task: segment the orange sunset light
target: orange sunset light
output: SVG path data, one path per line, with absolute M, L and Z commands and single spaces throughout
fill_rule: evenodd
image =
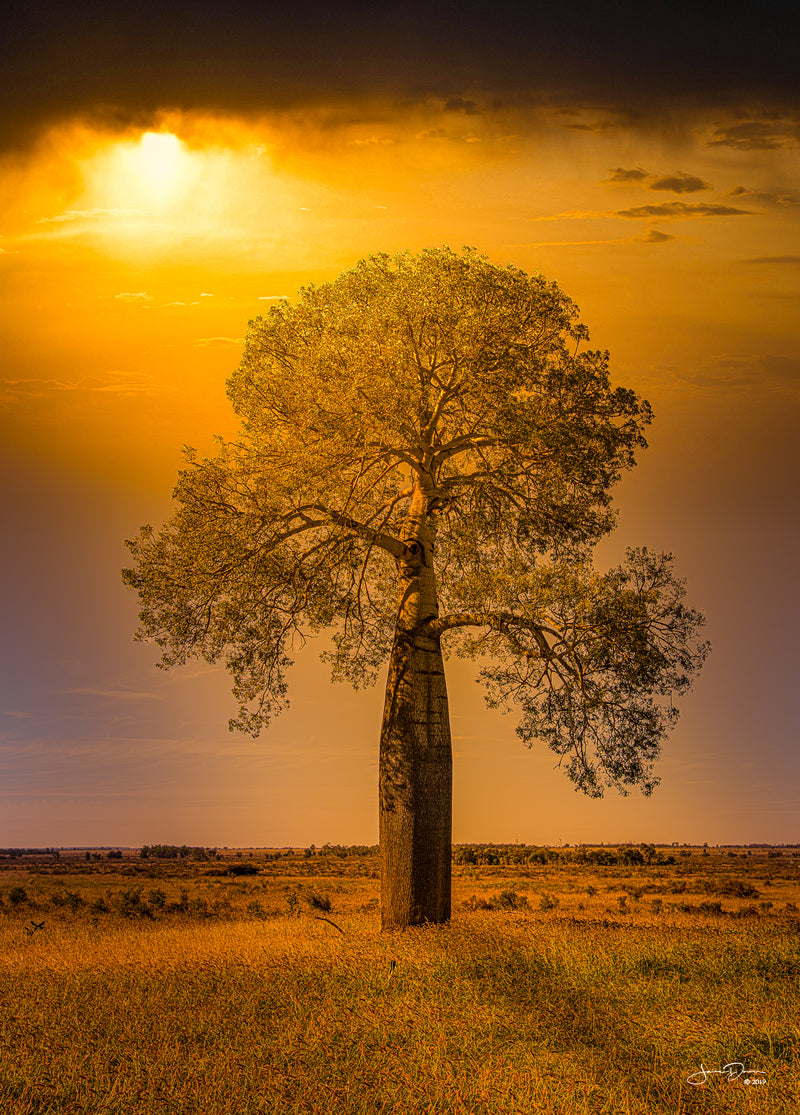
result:
M 137 605 L 119 581 L 125 546 L 140 524 L 166 519 L 183 444 L 214 454 L 214 434 L 235 438 L 239 426 L 225 393 L 251 320 L 308 284 L 323 284 L 371 253 L 472 244 L 495 264 L 541 273 L 575 299 L 595 347 L 612 351 L 611 379 L 650 400 L 656 416 L 638 466 L 613 492 L 621 523 L 599 561 L 616 565 L 628 543 L 675 551 L 695 604 L 707 614 L 714 654 L 663 757 L 661 788 L 653 797 L 586 801 L 576 796 L 543 748 L 528 752 L 515 737 L 513 720 L 487 709 L 466 663 L 449 663 L 457 776 L 455 840 L 789 840 L 796 828 L 796 702 L 792 694 L 795 522 L 787 513 L 796 490 L 799 371 L 797 333 L 800 148 L 783 117 L 743 118 L 713 106 L 666 131 L 660 116 L 610 115 L 603 105 L 501 98 L 465 86 L 459 95 L 390 96 L 383 91 L 251 107 L 181 97 L 111 115 L 75 104 L 45 119 L 26 145 L 0 151 L 0 275 L 3 369 L 0 378 L 0 454 L 7 488 L 8 650 L 5 736 L 27 787 L 4 810 L 7 843 L 174 840 L 208 844 L 372 842 L 375 835 L 374 760 L 382 694 L 333 687 L 311 641 L 290 681 L 293 705 L 257 746 L 226 731 L 232 702 L 227 676 L 207 669 L 160 674 L 152 649 L 132 642 Z M 77 748 L 74 792 L 57 797 L 53 758 Z M 771 773 L 761 797 L 752 795 L 754 740 Z M 117 808 L 117 761 L 139 772 Z M 767 631 L 759 651 L 752 633 Z

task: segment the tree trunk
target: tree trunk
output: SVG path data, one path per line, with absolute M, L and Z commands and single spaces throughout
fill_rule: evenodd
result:
M 420 630 L 427 621 L 438 616 L 431 538 L 421 529 L 417 539 L 407 542 L 409 557 L 398 562 L 400 578 L 400 602 L 397 627 L 390 660 L 381 737 L 379 774 L 382 928 L 387 929 L 449 921 L 451 904 L 452 757 L 446 684 L 439 637 L 424 636 Z

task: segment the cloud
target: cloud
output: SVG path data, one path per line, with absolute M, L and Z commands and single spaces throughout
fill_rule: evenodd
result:
M 726 146 L 738 150 L 764 150 L 797 147 L 800 143 L 800 126 L 797 122 L 781 121 L 748 120 L 733 124 L 717 127 L 707 142 L 709 146 Z
M 415 137 L 418 140 L 442 140 L 446 138 L 447 134 L 443 129 L 436 127 L 438 128 L 425 129 L 417 133 Z
M 385 0 L 380 4 L 333 5 L 316 0 L 289 7 L 232 0 L 223 5 L 200 0 L 187 20 L 184 5 L 142 0 L 133 5 L 89 0 L 74 5 L 28 0 L 7 5 L 0 48 L 0 146 L 24 145 L 59 120 L 91 118 L 107 130 L 148 127 L 166 106 L 181 106 L 183 111 L 264 119 L 289 111 L 308 118 L 308 109 L 369 104 L 395 105 L 435 98 L 439 109 L 471 115 L 508 106 L 578 105 L 590 118 L 567 125 L 584 131 L 616 127 L 615 112 L 629 120 L 675 121 L 682 110 L 713 109 L 716 114 L 745 102 L 787 112 L 797 104 L 797 7 L 782 0 L 764 0 L 745 30 L 719 1 L 653 0 L 646 12 L 601 0 L 577 0 L 567 5 L 520 4 L 517 0 L 455 5 L 449 0 Z M 771 145 L 782 142 L 773 132 L 742 131 L 720 125 L 714 143 Z
M 148 211 L 137 209 L 111 208 L 93 208 L 89 210 L 75 210 L 69 209 L 51 217 L 39 218 L 36 223 L 42 224 L 51 223 L 66 223 L 89 220 L 97 220 L 111 218 L 125 218 L 133 216 L 148 216 Z
M 535 242 L 532 246 L 537 248 L 601 246 L 640 244 L 644 243 L 649 244 L 661 243 L 677 239 L 675 236 L 652 229 L 645 236 L 621 237 L 606 239 L 594 239 L 559 241 L 549 241 Z
M 773 256 L 755 257 L 737 261 L 743 264 L 758 265 L 800 266 L 800 256 L 796 255 L 784 255 L 780 256 Z
M 664 190 L 679 193 L 689 193 L 712 189 L 711 184 L 696 176 L 690 175 L 683 172 L 679 172 L 673 175 L 662 177 L 648 184 L 647 188 L 651 190 Z
M 285 295 L 278 295 L 280 296 L 273 295 L 268 296 L 258 296 L 258 300 L 284 300 L 289 298 Z
M 650 190 L 661 190 L 679 193 L 690 193 L 714 188 L 709 183 L 697 176 L 688 174 L 680 171 L 670 175 L 655 176 L 640 167 L 636 168 L 625 168 L 619 167 L 611 170 L 609 178 L 602 180 L 608 183 L 619 184 L 638 184 Z
M 611 169 L 609 178 L 605 179 L 606 182 L 619 183 L 641 182 L 650 177 L 649 173 L 642 168 L 632 168 L 628 169 L 619 167 Z
M 747 197 L 758 203 L 772 207 L 782 209 L 792 208 L 800 206 L 800 196 L 789 193 L 774 193 L 751 190 L 743 186 L 738 186 L 728 191 L 728 197 Z
M 152 301 L 152 296 L 145 292 L 121 292 L 114 295 L 115 299 L 131 303 L 144 303 Z
M 574 220 L 589 219 L 604 217 L 611 215 L 608 211 L 600 210 L 587 210 L 575 209 L 548 216 L 541 216 L 526 218 L 530 222 L 537 222 L 550 221 L 564 219 Z
M 166 386 L 149 373 L 117 370 L 83 377 L 78 380 L 56 379 L 22 379 L 0 378 L 0 404 L 6 406 L 17 404 L 27 399 L 41 399 L 61 393 L 76 393 L 114 395 L 122 397 L 153 396 L 174 391 L 173 387 Z
M 636 238 L 638 242 L 649 243 L 662 243 L 677 239 L 674 235 L 667 234 L 651 228 L 648 232 L 646 236 Z
M 800 359 L 766 354 L 761 355 L 745 354 L 722 354 L 712 359 L 696 372 L 679 373 L 678 378 L 699 387 L 739 391 L 755 390 L 759 392 L 769 389 L 791 393 L 800 388 Z
M 220 336 L 215 337 L 201 338 L 195 339 L 194 344 L 200 347 L 209 348 L 222 348 L 242 345 L 245 338 L 235 338 Z
M 612 215 L 634 219 L 671 219 L 702 218 L 720 216 L 750 215 L 751 211 L 718 204 L 669 202 L 656 205 L 646 205 L 617 211 Z
M 481 111 L 475 101 L 460 96 L 456 96 L 448 99 L 443 107 L 444 111 L 449 112 L 461 112 L 468 115 L 480 115 Z
M 153 699 L 158 700 L 163 699 L 161 694 L 148 691 L 136 691 L 118 688 L 71 687 L 56 690 L 56 694 L 63 695 L 96 696 L 102 698 L 132 700 Z

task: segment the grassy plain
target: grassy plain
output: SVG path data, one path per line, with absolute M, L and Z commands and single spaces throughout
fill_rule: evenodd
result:
M 38 859 L 0 862 L 0 1107 L 4 1115 L 83 1113 L 107 1115 L 187 1115 L 440 1113 L 581 1115 L 763 1112 L 768 1115 L 800 1112 L 800 857 L 789 852 L 660 849 L 675 854 L 676 863 L 606 864 L 559 861 L 544 863 L 465 863 L 454 866 L 454 917 L 449 925 L 388 934 L 379 932 L 377 862 L 372 856 L 223 854 L 210 861 Z

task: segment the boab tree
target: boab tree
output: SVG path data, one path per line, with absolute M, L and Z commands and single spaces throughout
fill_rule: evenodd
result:
M 166 668 L 196 657 L 228 666 L 240 712 L 230 725 L 255 736 L 285 703 L 292 650 L 310 634 L 327 632 L 333 678 L 369 684 L 389 661 L 380 743 L 379 796 L 383 926 L 396 928 L 450 916 L 451 746 L 442 644 L 461 655 L 486 659 L 481 672 L 490 706 L 519 706 L 521 740 L 546 742 L 579 788 L 596 797 L 607 787 L 653 789 L 652 765 L 677 714 L 671 695 L 687 690 L 708 649 L 697 638 L 703 617 L 683 604 L 683 584 L 673 574 L 671 556 L 631 549 L 623 566 L 602 574 L 592 569 L 591 550 L 615 523 L 608 490 L 633 461 L 652 413 L 633 391 L 609 386 L 608 353 L 587 350 L 588 331 L 577 319 L 577 309 L 556 284 L 513 267 L 497 268 L 472 249 L 371 256 L 330 284 L 302 289 L 295 305 L 284 300 L 249 325 L 242 363 L 229 381 L 229 397 L 241 423 L 239 436 L 202 461 L 190 449 L 175 491 L 177 512 L 158 534 L 147 526 L 129 546 L 136 564 L 123 575 L 142 600 L 140 636 L 156 640 Z

